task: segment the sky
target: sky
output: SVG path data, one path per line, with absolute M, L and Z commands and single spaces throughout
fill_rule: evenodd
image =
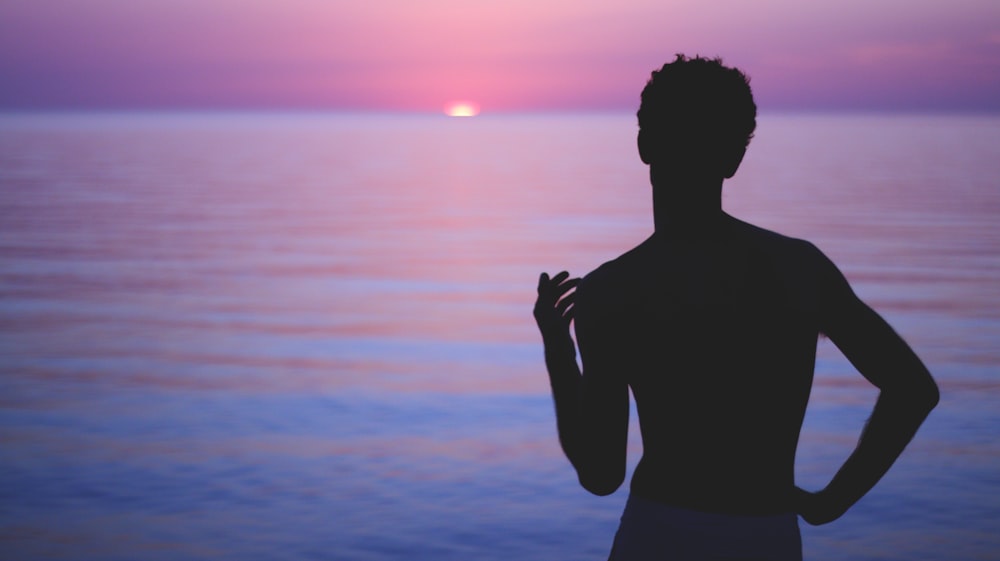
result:
M 476 102 L 484 112 L 568 110 L 634 110 L 647 75 L 679 52 L 719 57 L 749 74 L 761 109 L 901 111 L 1000 111 L 1000 3 L 995 0 L 845 0 L 822 2 L 795 0 L 505 0 L 0 0 L 0 111 L 65 109 L 284 109 L 437 111 L 456 99 Z

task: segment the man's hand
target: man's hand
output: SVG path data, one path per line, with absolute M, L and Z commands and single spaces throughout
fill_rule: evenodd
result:
M 797 487 L 795 489 L 795 511 L 808 523 L 815 526 L 825 524 L 835 520 L 844 514 L 845 509 L 837 507 L 833 502 L 831 497 L 825 491 L 813 492 L 809 492 Z
M 541 273 L 537 290 L 538 294 L 534 308 L 534 317 L 543 337 L 546 347 L 563 347 L 568 343 L 568 350 L 575 356 L 575 347 L 570 336 L 570 324 L 573 318 L 573 306 L 575 295 L 572 291 L 580 283 L 580 278 L 569 278 L 569 272 L 563 271 L 551 278 L 547 273 Z

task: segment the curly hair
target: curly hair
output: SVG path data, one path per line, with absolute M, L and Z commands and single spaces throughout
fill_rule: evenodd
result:
M 640 131 L 654 142 L 658 150 L 668 150 L 682 144 L 686 149 L 707 150 L 726 153 L 736 150 L 744 150 L 749 144 L 756 126 L 756 108 L 747 76 L 740 69 L 725 67 L 719 58 L 708 59 L 698 56 L 691 58 L 679 53 L 674 61 L 653 72 L 641 95 L 641 104 L 637 114 Z

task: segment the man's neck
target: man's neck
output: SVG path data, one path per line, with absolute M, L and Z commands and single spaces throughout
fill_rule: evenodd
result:
M 698 236 L 717 231 L 727 216 L 722 210 L 721 199 L 722 177 L 709 179 L 654 173 L 652 168 L 650 176 L 653 189 L 654 226 L 657 233 L 671 235 L 693 235 Z

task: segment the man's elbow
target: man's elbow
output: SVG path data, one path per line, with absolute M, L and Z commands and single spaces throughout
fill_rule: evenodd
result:
M 936 383 L 931 379 L 924 383 L 907 387 L 900 387 L 894 390 L 887 392 L 883 389 L 883 394 L 888 396 L 901 407 L 925 417 L 937 406 L 940 400 L 940 391 Z
M 611 474 L 589 474 L 582 472 L 577 474 L 581 486 L 589 492 L 598 496 L 606 496 L 616 492 L 624 481 L 624 472 Z
M 935 382 L 931 381 L 926 388 L 920 395 L 918 399 L 920 404 L 926 411 L 928 413 L 936 407 L 940 401 L 940 390 Z
M 940 400 L 940 391 L 935 381 L 928 375 L 922 382 L 909 390 L 911 403 L 923 413 L 928 414 L 936 407 Z

